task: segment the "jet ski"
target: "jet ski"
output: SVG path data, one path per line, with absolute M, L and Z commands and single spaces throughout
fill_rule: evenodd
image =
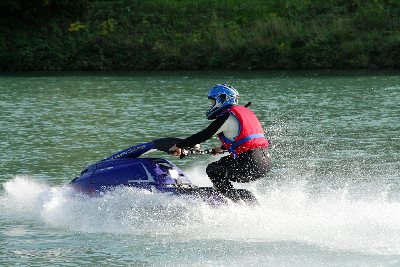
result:
M 99 195 L 117 187 L 125 186 L 178 196 L 190 196 L 198 198 L 209 204 L 226 204 L 230 201 L 237 202 L 243 202 L 247 204 L 257 204 L 255 196 L 248 190 L 244 189 L 233 189 L 226 193 L 222 194 L 212 187 L 199 187 L 193 184 L 184 172 L 171 162 L 163 158 L 158 158 L 144 157 L 144 155 L 153 150 L 168 152 L 170 147 L 182 140 L 178 138 L 162 138 L 133 146 L 118 152 L 98 162 L 89 165 L 81 172 L 79 177 L 77 177 L 70 182 L 71 186 L 78 191 L 93 195 Z M 185 149 L 183 155 L 202 154 L 212 153 L 210 150 L 201 150 L 197 147 Z

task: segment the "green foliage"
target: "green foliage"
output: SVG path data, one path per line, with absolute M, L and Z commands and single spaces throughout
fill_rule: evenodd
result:
M 0 14 L 3 18 L 12 19 L 21 19 L 29 23 L 46 21 L 52 18 L 60 16 L 67 17 L 75 17 L 79 16 L 85 12 L 89 6 L 89 0 L 16 0 L 12 1 L 0 1 Z
M 398 68 L 400 64 L 400 2 L 396 0 L 252 0 L 245 1 L 237 0 L 147 0 L 92 1 L 84 0 L 37 0 L 33 1 L 19 0 L 0 3 L 0 44 L 0 70 L 6 71 L 23 70 L 153 70 L 196 69 L 304 69 L 327 68 Z

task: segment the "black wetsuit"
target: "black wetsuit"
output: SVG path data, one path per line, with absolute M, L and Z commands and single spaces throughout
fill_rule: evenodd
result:
M 235 158 L 228 156 L 223 156 L 220 160 L 210 163 L 207 167 L 206 171 L 215 188 L 222 193 L 224 193 L 233 188 L 231 181 L 236 182 L 248 182 L 253 181 L 262 177 L 271 169 L 271 157 L 267 148 L 255 148 L 241 153 Z M 229 117 L 230 113 L 226 113 L 216 119 L 205 129 L 183 140 L 176 145 L 180 148 L 190 147 L 203 142 L 209 139 L 216 134 L 221 127 Z

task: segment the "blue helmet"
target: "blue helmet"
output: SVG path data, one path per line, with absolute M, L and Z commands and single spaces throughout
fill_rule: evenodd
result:
M 225 84 L 218 84 L 214 86 L 209 90 L 208 97 L 210 99 L 215 100 L 215 102 L 213 106 L 206 112 L 206 115 L 209 120 L 213 120 L 214 119 L 222 112 L 227 108 L 233 105 L 237 105 L 238 103 L 239 94 L 232 86 Z

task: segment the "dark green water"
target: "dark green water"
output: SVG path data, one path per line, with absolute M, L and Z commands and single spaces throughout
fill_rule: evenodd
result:
M 237 266 L 245 264 L 253 266 L 397 266 L 400 262 L 400 182 L 400 75 L 393 73 L 299 73 L 227 72 L 213 73 L 180 72 L 166 73 L 62 75 L 4 75 L 0 77 L 0 184 L 0 265 L 122 266 Z M 209 105 L 206 95 L 209 86 L 225 81 L 237 88 L 241 95 L 241 103 L 253 102 L 251 108 L 257 113 L 273 143 L 272 150 L 274 161 L 273 171 L 260 182 L 240 186 L 252 190 L 260 201 L 260 207 L 252 208 L 234 204 L 217 209 L 198 203 L 122 189 L 100 198 L 77 198 L 65 185 L 87 165 L 128 146 L 166 136 L 187 136 L 209 125 L 204 114 Z M 173 161 L 187 173 L 196 185 L 210 185 L 205 173 L 206 164 L 216 159 L 212 157 L 187 158 L 182 160 L 159 154 Z M 216 140 L 205 142 L 204 147 L 216 144 Z

